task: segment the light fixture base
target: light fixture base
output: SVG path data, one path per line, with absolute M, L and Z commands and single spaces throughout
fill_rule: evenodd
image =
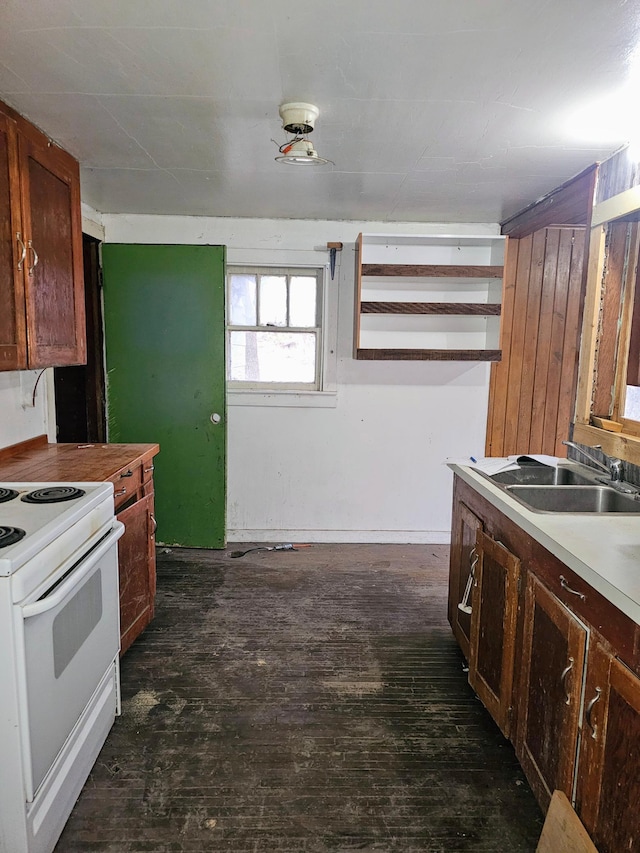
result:
M 284 104 L 279 107 L 279 113 L 282 120 L 284 130 L 295 135 L 307 134 L 313 131 L 315 122 L 319 114 L 319 109 L 315 106 L 311 104 L 302 102 L 293 102 Z

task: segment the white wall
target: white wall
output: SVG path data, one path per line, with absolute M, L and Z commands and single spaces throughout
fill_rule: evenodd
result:
M 321 407 L 308 407 L 299 399 L 294 406 L 238 405 L 232 394 L 228 411 L 228 535 L 230 541 L 449 542 L 452 476 L 442 461 L 448 456 L 483 455 L 487 406 L 489 365 L 449 362 L 366 362 L 353 360 L 354 242 L 359 232 L 398 234 L 497 234 L 497 225 L 479 225 L 235 219 L 221 218 L 103 215 L 106 242 L 225 244 L 229 263 L 328 263 L 327 241 L 341 241 L 345 246 L 339 258 L 334 282 L 328 279 L 337 332 L 336 394 Z
M 34 401 L 34 391 L 40 372 L 36 370 L 15 372 L 0 372 L 0 449 L 8 446 L 49 432 L 51 423 L 53 423 L 53 433 L 55 433 L 55 419 L 49 417 L 49 412 L 53 412 L 52 381 L 53 370 L 47 370 L 38 382 Z M 55 440 L 52 435 L 49 440 Z

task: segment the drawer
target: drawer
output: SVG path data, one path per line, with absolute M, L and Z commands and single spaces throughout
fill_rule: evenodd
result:
M 108 479 L 114 484 L 114 500 L 116 510 L 126 502 L 130 500 L 132 496 L 136 496 L 142 484 L 142 466 L 139 461 L 137 463 L 126 466 L 121 469 Z
M 142 456 L 141 467 L 142 484 L 145 485 L 149 483 L 153 479 L 154 465 L 154 453 L 149 453 Z

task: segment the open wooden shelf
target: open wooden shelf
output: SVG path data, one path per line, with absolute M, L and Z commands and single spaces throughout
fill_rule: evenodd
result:
M 388 235 L 360 234 L 357 243 L 354 358 L 358 360 L 451 361 L 498 361 L 501 357 L 499 341 L 505 238 L 499 235 Z
M 437 361 L 501 361 L 501 350 L 479 349 L 475 350 L 431 349 L 400 349 L 369 348 L 367 349 L 357 349 L 355 356 L 357 360 L 374 360 Z

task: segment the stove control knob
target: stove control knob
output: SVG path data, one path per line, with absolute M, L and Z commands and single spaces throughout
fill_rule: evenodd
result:
M 215 425 L 219 424 L 221 421 L 221 415 L 217 413 L 212 413 L 210 417 L 211 422 Z

